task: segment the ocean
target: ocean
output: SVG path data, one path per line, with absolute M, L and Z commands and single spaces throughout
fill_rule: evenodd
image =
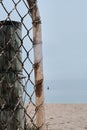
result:
M 44 87 L 45 89 L 44 88 L 45 99 L 45 103 L 87 103 L 87 80 L 59 80 L 57 81 L 44 81 Z

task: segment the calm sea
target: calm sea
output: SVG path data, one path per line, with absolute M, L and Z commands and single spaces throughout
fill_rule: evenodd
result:
M 62 80 L 58 81 L 46 81 L 44 82 L 45 92 L 45 102 L 48 103 L 87 103 L 87 80 Z

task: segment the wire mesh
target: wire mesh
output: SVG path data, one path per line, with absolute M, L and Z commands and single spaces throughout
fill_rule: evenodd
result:
M 32 23 L 30 10 L 26 0 L 0 0 L 0 130 L 26 130 L 35 129 L 33 128 L 38 129 L 36 125 L 36 114 L 38 110 L 35 103 L 35 92 L 34 73 L 34 60 L 33 47 L 33 43 L 32 36 L 33 38 L 32 29 Z

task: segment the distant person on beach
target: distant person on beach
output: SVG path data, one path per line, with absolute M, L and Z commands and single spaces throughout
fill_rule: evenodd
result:
M 47 90 L 49 90 L 49 86 L 48 85 Z

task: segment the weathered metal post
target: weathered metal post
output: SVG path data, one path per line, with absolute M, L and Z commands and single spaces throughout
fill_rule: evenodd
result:
M 22 52 L 21 47 L 21 23 L 12 21 L 1 21 L 0 24 L 0 130 L 24 130 L 24 111 L 22 107 L 23 105 L 23 98 L 22 100 L 23 93 L 23 89 L 21 84 L 22 82 L 22 72 L 21 55 Z
M 45 116 L 44 101 L 44 94 L 43 79 L 43 63 L 42 48 L 42 38 L 41 25 L 41 21 L 39 11 L 37 4 L 37 0 L 27 0 L 27 1 L 29 5 L 31 15 L 32 19 L 33 27 L 33 39 L 34 55 L 34 66 L 35 78 L 36 94 L 36 103 L 37 109 L 36 120 L 36 124 L 39 130 L 45 130 Z

